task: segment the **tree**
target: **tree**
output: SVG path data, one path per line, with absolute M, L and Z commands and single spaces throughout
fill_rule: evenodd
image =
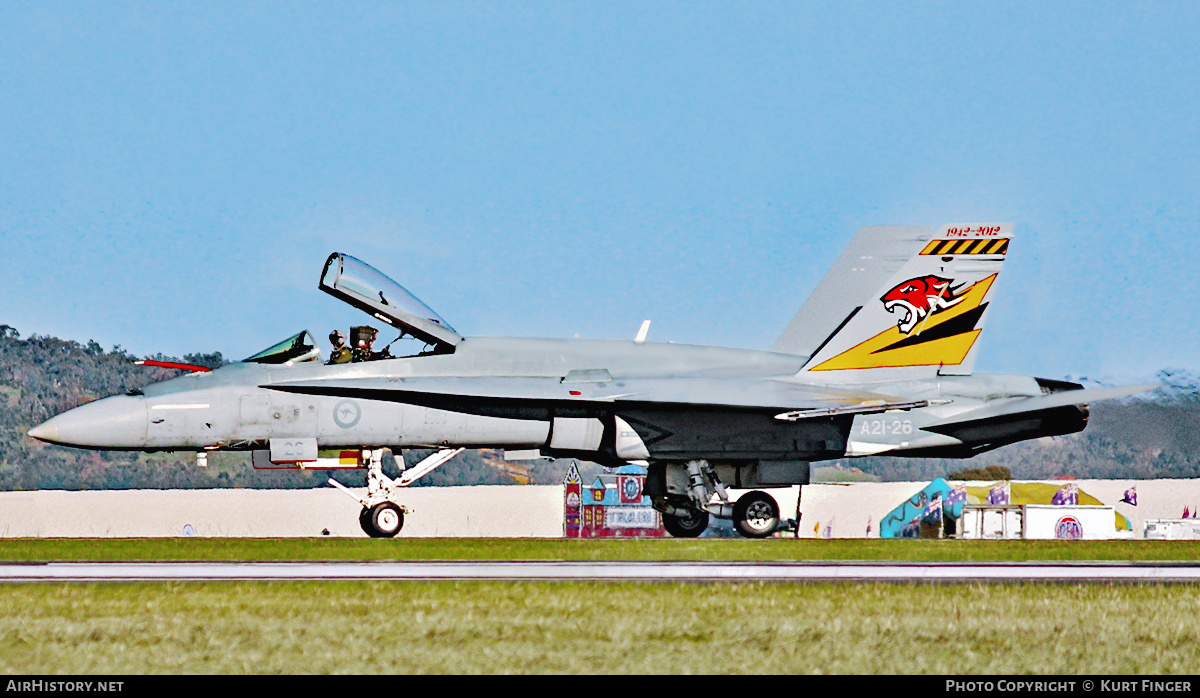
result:
M 1008 467 L 996 465 L 990 465 L 982 468 L 974 467 L 961 469 L 951 473 L 946 478 L 950 480 L 984 480 L 988 481 L 1003 480 L 1013 480 L 1011 471 Z

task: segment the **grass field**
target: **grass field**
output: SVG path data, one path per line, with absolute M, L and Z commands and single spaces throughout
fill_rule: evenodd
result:
M 309 560 L 623 560 L 742 561 L 799 560 L 968 561 L 1078 560 L 1167 561 L 1200 560 L 1200 545 L 1186 541 L 1002 541 L 819 539 L 599 539 L 581 540 L 516 538 L 510 539 L 438 538 L 391 539 L 292 538 L 225 538 L 39 539 L 0 539 L 0 561 Z
M 266 673 L 597 673 L 1178 674 L 1199 674 L 1200 588 L 1189 585 L 1121 584 L 926 585 L 918 584 L 384 582 L 230 583 L 8 584 L 0 595 L 0 671 L 23 674 Z M 867 560 L 1194 560 L 1200 552 L 1195 544 L 1131 541 L 1094 543 L 1078 542 L 632 540 L 628 541 L 228 539 L 51 540 L 0 540 L 0 558 L 11 561 L 84 560 L 484 559 Z

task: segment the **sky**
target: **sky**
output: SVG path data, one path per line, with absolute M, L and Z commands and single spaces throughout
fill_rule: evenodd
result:
M 1151 378 L 1164 367 L 1200 371 L 1196 228 L 1200 219 L 1200 57 L 1200 4 L 1193 2 L 269 2 L 8 2 L 0 9 L 0 321 L 22 332 L 122 347 L 138 355 L 219 351 L 238 360 L 304 328 L 320 337 L 368 318 L 316 289 L 321 266 L 334 250 L 359 257 L 406 286 L 464 335 L 629 338 L 650 318 L 650 340 L 767 349 L 860 226 L 1011 222 L 1017 226 L 975 361 L 976 371 L 1109 380 Z

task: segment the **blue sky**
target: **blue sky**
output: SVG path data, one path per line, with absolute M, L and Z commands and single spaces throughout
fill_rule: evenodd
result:
M 238 359 L 306 327 L 319 336 L 367 318 L 316 290 L 320 266 L 334 249 L 361 257 L 410 288 L 465 335 L 631 338 L 643 319 L 653 319 L 650 340 L 767 348 L 861 225 L 1005 221 L 1018 225 L 975 368 L 1047 376 L 1148 377 L 1164 367 L 1200 369 L 1196 241 L 1200 209 L 1200 58 L 1200 3 L 552 2 L 334 3 L 7 2 L 0 5 L 0 322 L 34 333 L 121 346 L 137 354 L 217 351 Z

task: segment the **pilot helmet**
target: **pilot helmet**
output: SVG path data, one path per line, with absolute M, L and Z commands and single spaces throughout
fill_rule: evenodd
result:
M 353 347 L 357 347 L 374 342 L 378 333 L 376 328 L 369 326 L 356 326 L 351 328 L 351 338 Z
M 341 330 L 335 329 L 329 335 L 329 340 L 331 344 L 336 345 L 340 344 L 344 344 L 346 336 Z

